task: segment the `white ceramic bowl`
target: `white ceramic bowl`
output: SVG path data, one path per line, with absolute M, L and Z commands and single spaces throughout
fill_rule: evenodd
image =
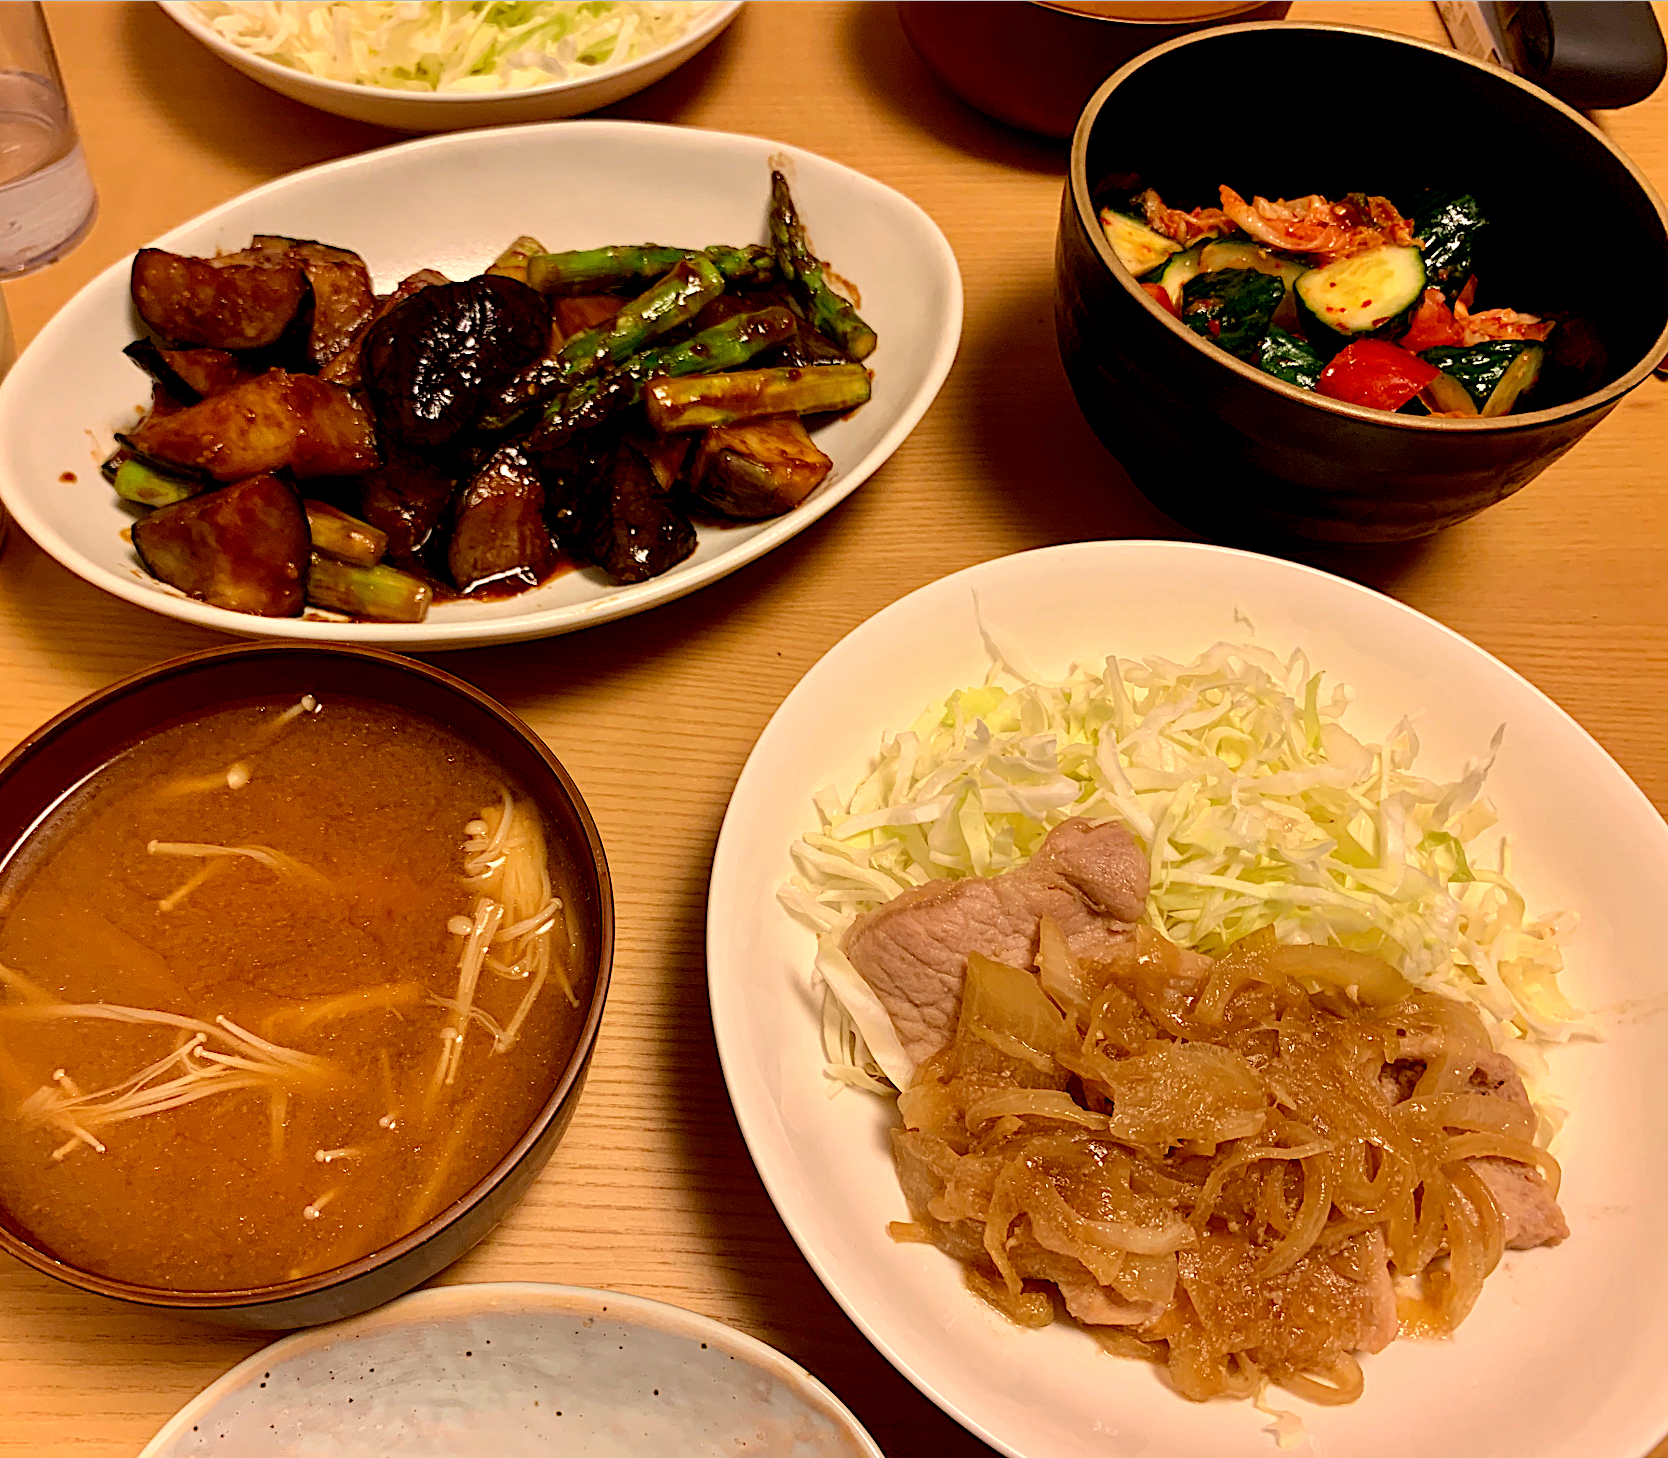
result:
M 1274 1458 L 1268 1418 L 1242 1402 L 1187 1403 L 1148 1365 L 1106 1356 L 1075 1326 L 1022 1331 L 969 1294 L 954 1260 L 929 1246 L 893 1243 L 885 1224 L 908 1216 L 888 1147 L 896 1108 L 860 1091 L 826 1097 L 812 936 L 776 899 L 791 870 L 789 844 L 817 823 L 811 797 L 829 784 L 847 794 L 882 742 L 952 690 L 982 682 L 990 662 L 982 629 L 1034 674 L 1053 679 L 1077 659 L 1160 656 L 1185 662 L 1220 640 L 1307 651 L 1312 667 L 1359 693 L 1344 725 L 1377 739 L 1407 714 L 1420 737 L 1422 772 L 1450 780 L 1505 725 L 1505 738 L 1485 788 L 1513 845 L 1513 875 L 1536 913 L 1572 908 L 1581 922 L 1568 947 L 1565 988 L 1605 1036 L 1552 1050 L 1546 1092 L 1570 1112 L 1552 1148 L 1564 1168 L 1561 1202 L 1573 1233 L 1556 1249 L 1510 1252 L 1451 1341 L 1402 1340 L 1364 1361 L 1365 1394 L 1351 1406 L 1318 1408 L 1275 1390 L 1273 1406 L 1300 1411 L 1314 1458 L 1640 1458 L 1668 1428 L 1668 1080 L 1668 1000 L 1661 975 L 1662 911 L 1668 904 L 1668 826 L 1618 765 L 1564 712 L 1507 667 L 1443 626 L 1374 591 L 1283 560 L 1186 543 L 1124 541 L 1056 547 L 995 560 L 934 582 L 878 613 L 836 645 L 791 693 L 761 735 L 737 783 L 715 853 L 707 922 L 709 985 L 718 1050 L 741 1128 L 776 1208 L 825 1284 L 890 1361 L 955 1418 L 1012 1458 Z
M 0 387 L 0 498 L 23 530 L 61 563 L 98 587 L 152 610 L 228 633 L 379 645 L 403 651 L 433 651 L 542 637 L 604 622 L 677 598 L 750 562 L 820 519 L 878 469 L 925 413 L 951 366 L 960 336 L 963 293 L 954 254 L 928 214 L 897 192 L 834 161 L 760 138 L 632 122 L 578 121 L 440 135 L 332 162 L 259 187 L 167 233 L 157 246 L 200 254 L 243 247 L 257 231 L 320 239 L 360 251 L 382 290 L 424 265 L 461 279 L 479 272 L 516 236 L 529 232 L 557 250 L 648 241 L 695 246 L 763 240 L 772 165 L 785 165 L 814 245 L 862 293 L 862 310 L 881 341 L 867 362 L 875 378 L 871 402 L 816 433 L 834 465 L 829 477 L 798 509 L 770 521 L 701 527 L 695 554 L 658 578 L 621 588 L 593 569 L 568 572 L 536 589 L 501 601 L 442 603 L 419 625 L 258 618 L 200 603 L 147 575 L 122 534 L 134 517 L 101 477 L 97 465 L 149 395 L 148 382 L 120 350 L 141 333 L 129 296 L 130 261 L 123 259 L 92 281 L 39 333 Z
M 606 1291 L 529 1282 L 454 1285 L 415 1293 L 366 1316 L 289 1336 L 246 1359 L 185 1406 L 148 1444 L 140 1458 L 204 1458 L 208 1455 L 273 1458 L 328 1454 L 332 1458 L 455 1458 L 464 1454 L 540 1458 L 559 1453 L 601 1458 L 730 1458 L 756 1453 L 779 1458 L 884 1458 L 854 1417 L 827 1388 L 785 1356 L 747 1335 L 674 1306 Z
M 244 75 L 293 100 L 346 118 L 412 132 L 425 132 L 532 122 L 577 116 L 623 99 L 662 79 L 716 39 L 740 11 L 742 0 L 722 0 L 700 16 L 684 34 L 656 51 L 621 66 L 590 75 L 519 90 L 479 94 L 409 92 L 324 79 L 266 59 L 228 42 L 197 14 L 189 0 L 158 0 L 161 9 L 191 36 Z

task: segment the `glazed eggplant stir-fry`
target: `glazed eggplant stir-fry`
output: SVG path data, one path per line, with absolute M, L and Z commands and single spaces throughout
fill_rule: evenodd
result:
M 773 172 L 768 246 L 622 246 L 551 254 L 533 237 L 518 238 L 481 276 L 457 282 L 423 269 L 380 298 L 359 255 L 316 242 L 260 235 L 244 251 L 201 259 L 145 248 L 133 262 L 132 299 L 150 335 L 125 351 L 154 381 L 152 407 L 105 466 L 121 498 L 151 510 L 131 529 L 139 559 L 156 578 L 220 607 L 269 616 L 296 616 L 311 607 L 384 622 L 421 621 L 436 596 L 500 596 L 544 582 L 567 559 L 592 563 L 618 584 L 663 574 L 696 549 L 695 517 L 748 522 L 789 512 L 831 471 L 806 424 L 862 405 L 871 394 L 866 359 L 877 339 L 811 251 L 784 178 Z
M 1116 255 L 1157 303 L 1206 340 L 1283 381 L 1339 400 L 1389 411 L 1466 418 L 1502 416 L 1525 404 L 1541 373 L 1553 321 L 1505 307 L 1475 309 L 1479 282 L 1472 265 L 1487 222 L 1474 196 L 1427 192 L 1407 217 L 1387 198 L 1352 193 L 1337 203 L 1317 195 L 1291 200 L 1246 199 L 1224 184 L 1219 207 L 1173 208 L 1152 187 L 1122 187 L 1100 211 L 1101 226 Z

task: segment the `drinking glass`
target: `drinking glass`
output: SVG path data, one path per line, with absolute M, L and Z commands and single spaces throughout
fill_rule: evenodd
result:
M 14 278 L 54 262 L 78 242 L 90 226 L 96 213 L 96 198 L 40 3 L 0 3 L 0 279 Z

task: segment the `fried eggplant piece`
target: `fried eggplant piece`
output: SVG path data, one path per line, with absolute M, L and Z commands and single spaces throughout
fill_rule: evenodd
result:
M 212 397 L 252 378 L 234 354 L 222 350 L 203 348 L 177 351 L 157 350 L 158 355 L 170 371 L 200 398 Z M 182 398 L 182 403 L 196 403 Z
M 556 298 L 553 302 L 553 313 L 557 329 L 564 342 L 611 319 L 623 309 L 627 301 L 617 296 L 604 294 L 589 294 Z
M 150 339 L 142 339 L 125 346 L 123 353 L 148 374 L 175 405 L 182 407 L 194 404 L 206 396 L 218 393 L 249 377 L 234 356 L 226 351 L 211 349 L 163 350 Z
M 354 332 L 340 353 L 321 368 L 319 377 L 350 388 L 358 388 L 361 383 L 363 348 L 370 326 L 422 289 L 451 282 L 445 275 L 431 269 L 421 269 L 405 278 L 389 295 L 375 297 L 370 314 Z
M 131 295 L 141 319 L 159 338 L 179 346 L 196 346 L 236 351 L 258 349 L 275 344 L 290 326 L 310 292 L 302 263 L 279 255 L 268 261 L 250 263 L 194 258 L 149 248 L 138 251 L 131 269 Z
M 360 477 L 359 498 L 360 516 L 372 526 L 387 535 L 389 555 L 398 560 L 409 561 L 427 548 L 447 515 L 458 484 L 452 474 L 443 467 L 396 449 L 389 452 L 385 465 Z
M 697 542 L 694 525 L 671 504 L 645 459 L 628 443 L 621 441 L 606 458 L 599 488 L 578 504 L 572 515 L 572 537 L 564 537 L 564 544 L 602 569 L 614 581 L 624 584 L 640 582 L 662 574 L 694 552 Z
M 538 471 L 519 448 L 511 444 L 497 450 L 470 480 L 458 500 L 447 556 L 448 571 L 459 591 L 467 595 L 487 589 L 517 589 L 539 585 L 555 564 L 555 547 L 544 519 L 545 493 Z
M 487 405 L 523 367 L 543 357 L 549 346 L 550 315 L 545 299 L 523 284 L 501 275 L 483 275 L 465 282 L 431 286 L 414 294 L 371 326 L 364 347 L 363 376 L 383 439 L 419 453 L 447 450 L 473 427 Z
M 281 259 L 300 262 L 311 289 L 312 303 L 304 321 L 307 327 L 306 356 L 318 370 L 333 361 L 371 321 L 376 302 L 369 271 L 358 253 L 316 241 L 275 235 L 255 235 L 248 250 L 227 256 L 251 263 Z
M 341 388 L 310 376 L 271 371 L 161 419 L 153 415 L 121 441 L 139 454 L 161 464 L 202 472 L 227 483 L 287 467 L 299 478 L 358 474 L 379 463 L 370 420 L 356 398 Z
M 824 480 L 832 468 L 831 460 L 816 446 L 798 416 L 780 415 L 709 430 L 703 438 L 692 473 L 691 496 L 700 506 L 719 515 L 739 520 L 757 520 L 781 515 L 798 505 Z
M 155 577 L 201 600 L 229 610 L 273 617 L 294 617 L 302 611 L 311 549 L 305 512 L 293 488 L 272 474 L 260 474 L 223 489 L 158 509 L 134 525 L 131 538 L 142 563 Z
M 631 445 L 644 458 L 662 491 L 670 492 L 678 480 L 690 455 L 693 438 L 687 435 L 658 435 L 634 432 L 628 437 Z
M 356 253 L 342 258 L 318 258 L 312 250 L 335 254 L 345 250 L 326 249 L 316 244 L 301 244 L 294 253 L 301 258 L 312 292 L 313 303 L 306 350 L 313 364 L 322 369 L 341 355 L 373 319 L 375 298 L 368 269 Z

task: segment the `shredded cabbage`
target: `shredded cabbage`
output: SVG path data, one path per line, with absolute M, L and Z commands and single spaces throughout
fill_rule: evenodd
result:
M 324 79 L 402 90 L 454 93 L 492 92 L 541 86 L 614 68 L 663 48 L 684 33 L 713 0 L 584 0 L 580 3 L 549 3 L 545 0 L 488 0 L 484 3 L 423 0 L 198 0 L 192 8 L 226 41 L 263 58 Z
M 848 1084 L 884 1090 L 883 1073 L 900 1089 L 911 1071 L 882 1010 L 837 947 L 855 917 L 927 879 L 1003 872 L 1025 863 L 1050 828 L 1073 816 L 1122 819 L 1146 848 L 1153 869 L 1147 914 L 1172 940 L 1210 954 L 1267 925 L 1285 942 L 1329 942 L 1386 959 L 1417 987 L 1468 1003 L 1480 1012 L 1495 1042 L 1530 1079 L 1544 1075 L 1541 1048 L 1591 1031 L 1558 989 L 1562 939 L 1575 929 L 1573 913 L 1533 916 L 1510 877 L 1510 843 L 1502 841 L 1494 867 L 1480 865 L 1476 840 L 1496 819 L 1481 791 L 1505 731 L 1450 784 L 1414 773 L 1419 738 L 1404 718 L 1380 745 L 1361 742 L 1341 722 L 1354 695 L 1344 685 L 1326 689 L 1301 652 L 1284 661 L 1258 646 L 1218 644 L 1189 664 L 1109 659 L 1100 667 L 1076 665 L 1061 683 L 1044 682 L 1020 668 L 988 636 L 994 664 L 985 684 L 958 691 L 883 744 L 877 762 L 847 798 L 827 788 L 815 797 L 822 828 L 793 845 L 796 872 L 780 899 L 819 931 L 818 973 L 831 998 L 823 1033 L 832 1092 Z

